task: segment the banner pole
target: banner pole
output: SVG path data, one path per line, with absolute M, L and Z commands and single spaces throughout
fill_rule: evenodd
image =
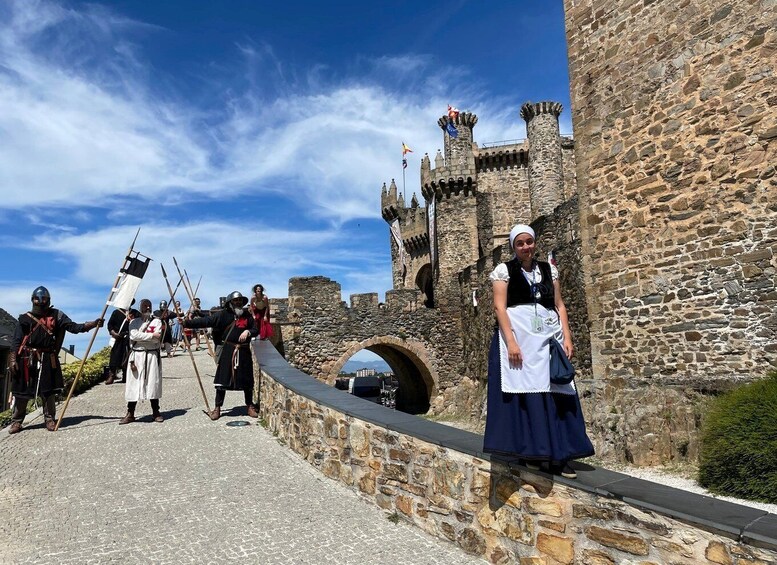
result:
M 76 386 L 82 374 L 85 363 L 88 357 L 100 327 L 95 328 L 83 357 L 77 373 L 70 388 L 63 407 L 55 427 L 56 432 L 59 428 L 68 407 L 71 398 L 74 392 Z M 108 303 L 113 295 L 114 290 L 121 279 L 121 271 L 133 250 L 141 228 L 139 227 L 133 240 L 122 262 L 116 279 L 112 286 L 107 300 L 106 301 L 99 319 L 104 319 L 106 313 L 108 308 Z

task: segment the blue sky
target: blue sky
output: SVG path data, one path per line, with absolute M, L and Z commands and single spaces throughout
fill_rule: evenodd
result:
M 380 186 L 401 175 L 401 142 L 411 146 L 406 194 L 419 193 L 419 159 L 443 146 L 437 120 L 450 104 L 479 114 L 474 136 L 478 143 L 526 137 L 518 109 L 526 100 L 562 102 L 561 131 L 571 132 L 562 2 L 512 0 L 372 3 L 360 1 L 215 2 L 211 0 L 86 2 L 35 0 L 6 0 L 0 4 L 0 239 L 0 306 L 15 316 L 28 308 L 31 290 L 41 283 L 50 288 L 53 303 L 79 322 L 99 315 L 124 253 L 138 227 L 142 230 L 136 248 L 155 260 L 138 293 L 157 302 L 165 296 L 159 261 L 171 271 L 173 255 L 195 280 L 202 276 L 200 296 L 208 307 L 235 288 L 247 294 L 254 283 L 262 282 L 271 297 L 286 297 L 289 276 L 325 275 L 341 283 L 345 301 L 352 292 L 384 292 L 391 287 L 388 228 L 380 216 Z M 67 338 L 83 353 L 86 338 Z M 98 337 L 97 348 L 108 342 L 105 332 Z

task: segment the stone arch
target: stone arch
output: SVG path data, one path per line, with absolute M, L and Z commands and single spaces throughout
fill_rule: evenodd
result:
M 397 398 L 397 409 L 412 414 L 426 413 L 430 406 L 430 399 L 438 393 L 438 377 L 429 358 L 425 346 L 421 341 L 410 339 L 402 339 L 391 336 L 376 336 L 352 345 L 340 357 L 326 376 L 326 383 L 333 385 L 338 374 L 349 358 L 360 350 L 367 349 L 384 359 L 399 380 L 400 386 Z
M 415 278 L 415 286 L 425 295 L 424 305 L 428 308 L 434 308 L 434 296 L 433 271 L 430 263 L 425 263 L 418 271 Z

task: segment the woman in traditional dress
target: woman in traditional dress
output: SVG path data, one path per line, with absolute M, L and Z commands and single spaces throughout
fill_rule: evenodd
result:
M 483 448 L 488 452 L 519 456 L 527 467 L 536 470 L 543 466 L 552 472 L 573 479 L 577 476 L 568 461 L 594 455 L 594 449 L 586 434 L 584 418 L 574 383 L 559 385 L 550 382 L 550 339 L 558 340 L 568 357 L 572 358 L 573 348 L 566 308 L 562 299 L 556 266 L 535 260 L 535 234 L 531 227 L 521 224 L 511 230 L 509 239 L 516 258 L 497 266 L 491 274 L 497 327 L 489 350 L 487 415 Z
M 250 304 L 250 309 L 254 318 L 256 326 L 259 331 L 259 338 L 262 340 L 267 339 L 272 336 L 273 331 L 270 322 L 270 316 L 269 301 L 264 293 L 264 289 L 261 284 L 257 284 L 252 287 L 252 296 Z

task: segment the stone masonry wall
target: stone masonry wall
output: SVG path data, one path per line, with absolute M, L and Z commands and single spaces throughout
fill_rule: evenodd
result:
M 561 137 L 562 158 L 563 180 L 563 194 L 562 201 L 568 200 L 577 194 L 577 183 L 576 166 L 574 146 L 574 141 L 568 137 Z
M 777 364 L 777 176 L 777 101 L 775 67 L 777 56 L 777 2 L 773 0 L 726 2 L 705 1 L 566 0 L 565 4 L 584 250 L 595 377 L 603 379 L 637 379 L 642 387 L 649 383 L 719 391 L 733 381 L 758 377 Z
M 350 417 L 289 391 L 266 372 L 262 372 L 260 415 L 270 431 L 323 474 L 348 486 L 366 499 L 428 533 L 454 543 L 468 553 L 485 558 L 492 563 L 519 563 L 523 565 L 641 563 L 645 565 L 672 564 L 727 564 L 750 565 L 775 563 L 777 552 L 745 545 L 686 523 L 603 496 L 579 490 L 529 472 L 510 469 L 498 462 L 490 462 Z
M 481 254 L 489 254 L 494 247 L 498 245 L 497 240 L 506 237 L 513 225 L 518 222 L 526 223 L 531 220 L 530 207 L 519 204 L 529 202 L 529 181 L 526 148 L 522 145 L 517 145 L 483 150 L 478 153 L 476 162 L 478 167 L 477 174 L 478 225 Z
M 298 369 L 330 384 L 347 358 L 361 349 L 379 347 L 411 357 L 430 381 L 428 388 L 432 398 L 459 383 L 461 372 L 461 337 L 457 317 L 444 315 L 445 310 L 424 308 L 422 292 L 412 289 L 387 291 L 385 305 L 378 305 L 377 294 L 353 295 L 350 308 L 341 299 L 340 284 L 325 277 L 298 277 L 290 279 L 287 320 L 285 324 L 283 349 L 286 357 Z

